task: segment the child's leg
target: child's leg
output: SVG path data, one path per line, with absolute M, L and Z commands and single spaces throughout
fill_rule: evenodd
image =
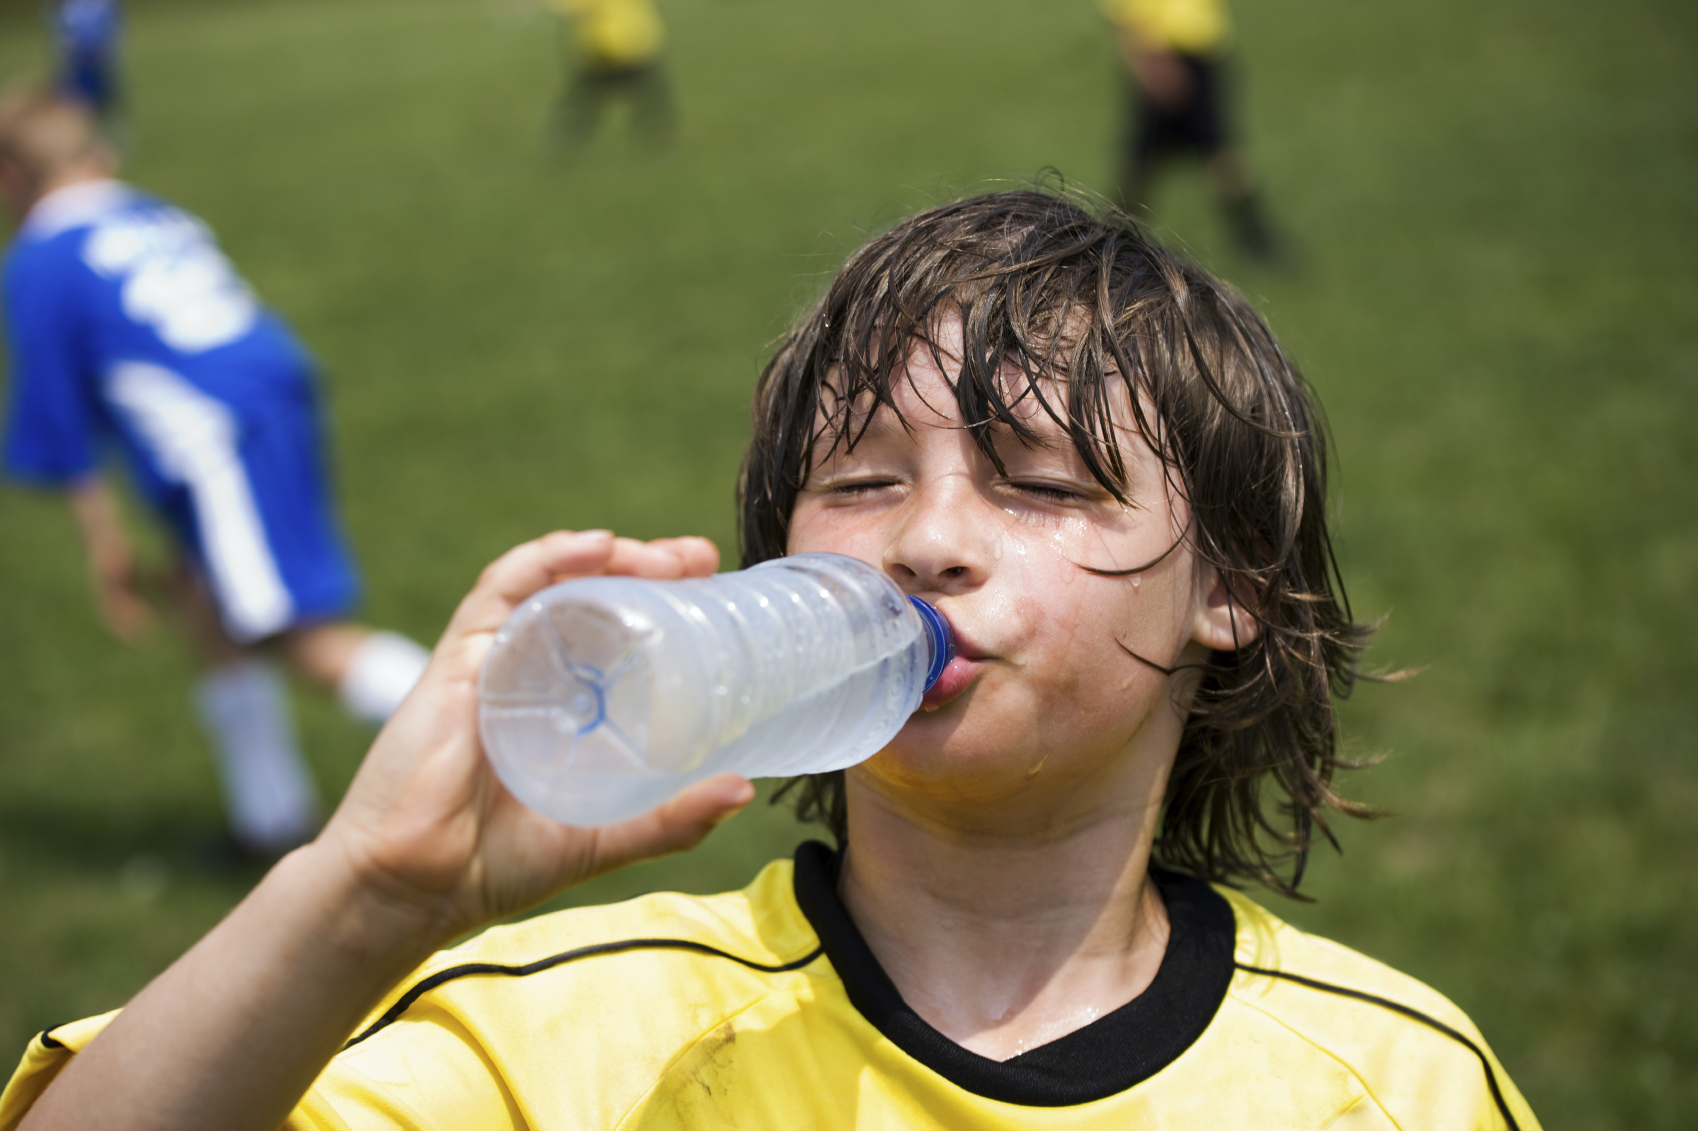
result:
M 1198 60 L 1192 60 L 1196 96 L 1186 127 L 1187 139 L 1205 161 L 1205 170 L 1238 249 L 1254 261 L 1268 265 L 1277 264 L 1283 256 L 1280 242 L 1266 215 L 1242 151 L 1236 143 L 1230 114 L 1234 73 L 1229 60 Z
M 180 563 L 172 582 L 171 599 L 206 670 L 196 683 L 193 701 L 213 748 L 232 834 L 245 849 L 275 855 L 309 839 L 317 829 L 319 810 L 317 790 L 298 745 L 286 684 L 277 668 L 255 652 L 233 644 L 224 632 L 216 610 L 199 577 L 186 563 Z
M 1222 149 L 1209 158 L 1206 167 L 1233 239 L 1241 251 L 1255 261 L 1266 264 L 1276 264 L 1281 258 L 1280 243 L 1270 224 L 1238 151 L 1230 147 Z
M 430 652 L 405 636 L 346 622 L 334 622 L 296 629 L 285 636 L 286 651 L 295 669 L 307 678 L 336 691 L 345 709 L 358 718 L 381 725 L 403 701 L 424 670 Z
M 1136 82 L 1128 80 L 1126 101 L 1127 117 L 1125 122 L 1115 183 L 1116 203 L 1123 211 L 1146 218 L 1165 120 L 1162 111 L 1141 91 Z
M 671 143 L 676 135 L 676 112 L 667 76 L 661 63 L 655 61 L 631 76 L 631 99 L 633 129 L 638 138 L 646 144 L 660 148 Z
M 298 747 L 285 681 L 275 667 L 255 655 L 212 669 L 199 680 L 194 698 L 199 715 L 212 740 L 233 835 L 244 848 L 266 854 L 281 853 L 312 838 L 319 821 L 318 792 Z
M 554 132 L 557 141 L 569 149 L 575 150 L 586 146 L 593 136 L 605 112 L 605 108 L 612 93 L 612 87 L 606 77 L 581 64 L 567 79 L 555 113 Z

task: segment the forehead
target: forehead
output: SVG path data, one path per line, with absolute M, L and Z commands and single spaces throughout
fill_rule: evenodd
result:
M 882 373 L 847 382 L 841 369 L 831 370 L 822 386 L 816 413 L 814 446 L 817 457 L 871 440 L 901 437 L 921 428 L 964 429 L 999 442 L 1016 438 L 1030 446 L 1074 448 L 1091 463 L 1087 445 L 1104 457 L 1109 443 L 1126 455 L 1147 453 L 1138 418 L 1153 419 L 1148 400 L 1141 398 L 1142 414 L 1133 411 L 1132 392 L 1116 372 L 1105 374 L 1088 389 L 1077 389 L 1061 352 L 1052 365 L 1033 374 L 1011 357 L 1004 357 L 994 369 L 983 365 L 979 378 L 964 376 L 960 318 L 941 319 L 932 335 L 911 340 L 902 359 Z

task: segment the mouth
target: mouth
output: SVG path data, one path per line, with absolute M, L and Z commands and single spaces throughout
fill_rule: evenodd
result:
M 935 684 L 924 695 L 921 702 L 921 710 L 928 712 L 936 710 L 964 692 L 986 664 L 983 659 L 958 654 L 946 666 Z

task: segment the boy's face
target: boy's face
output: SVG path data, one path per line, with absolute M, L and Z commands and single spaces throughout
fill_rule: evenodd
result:
M 1026 798 L 1053 812 L 1044 797 L 1090 808 L 1150 792 L 1115 788 L 1125 775 L 1164 778 L 1184 727 L 1173 680 L 1129 655 L 1128 649 L 1164 667 L 1200 662 L 1211 648 L 1233 646 L 1223 595 L 1212 570 L 1199 571 L 1184 537 L 1189 509 L 1165 484 L 1162 465 L 1130 425 L 1129 404 L 1116 406 L 1132 506 L 1121 505 L 1092 478 L 1068 436 L 1027 396 L 1031 425 L 1046 443 L 1029 448 L 1004 431 L 995 444 L 1007 470 L 1000 474 L 964 430 L 949 379 L 958 371 L 960 328 L 957 320 L 938 327 L 944 371 L 924 346 L 910 354 L 907 379 L 896 378 L 892 395 L 909 427 L 881 408 L 854 448 L 817 460 L 792 514 L 788 550 L 841 552 L 879 566 L 905 590 L 938 606 L 956 631 L 958 656 L 892 744 L 850 774 L 887 800 L 943 804 Z M 1135 577 L 1099 577 L 1082 569 L 1119 570 L 1155 562 Z M 1238 610 L 1239 636 L 1246 636 L 1246 617 Z

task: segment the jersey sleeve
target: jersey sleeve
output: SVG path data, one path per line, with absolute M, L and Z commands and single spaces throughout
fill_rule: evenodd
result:
M 0 1131 L 13 1131 L 36 1101 L 76 1053 L 86 1047 L 117 1016 L 118 1010 L 74 1022 L 39 1034 L 31 1040 L 16 1070 L 0 1095 Z
M 1230 1006 L 1260 1015 L 1275 1027 L 1266 1031 L 1294 1035 L 1304 1047 L 1288 1048 L 1283 1056 L 1298 1056 L 1315 1050 L 1348 1073 L 1390 1125 L 1407 1131 L 1466 1129 L 1473 1131 L 1539 1131 L 1539 1123 L 1480 1032 L 1461 1009 L 1433 988 L 1331 940 L 1312 936 L 1283 922 L 1240 893 L 1217 888 L 1233 907 L 1239 926 L 1235 978 L 1227 994 Z M 1274 1079 L 1295 1078 L 1300 1074 L 1287 1068 L 1268 1074 Z
M 117 1017 L 118 1010 L 106 1014 L 81 1020 L 41 1033 L 31 1040 L 16 1070 L 0 1095 L 0 1131 L 13 1131 L 66 1065 Z M 323 1079 L 303 1099 L 284 1124 L 284 1131 L 355 1131 L 320 1094 Z M 385 1125 L 390 1128 L 423 1128 L 422 1124 L 397 1122 Z
M 57 248 L 35 248 L 9 262 L 3 291 L 9 357 L 8 407 L 0 465 L 11 479 L 47 486 L 61 486 L 85 476 L 96 469 L 98 408 L 94 401 L 93 374 L 88 372 L 87 338 L 75 284 L 82 265 L 73 258 L 56 255 Z

